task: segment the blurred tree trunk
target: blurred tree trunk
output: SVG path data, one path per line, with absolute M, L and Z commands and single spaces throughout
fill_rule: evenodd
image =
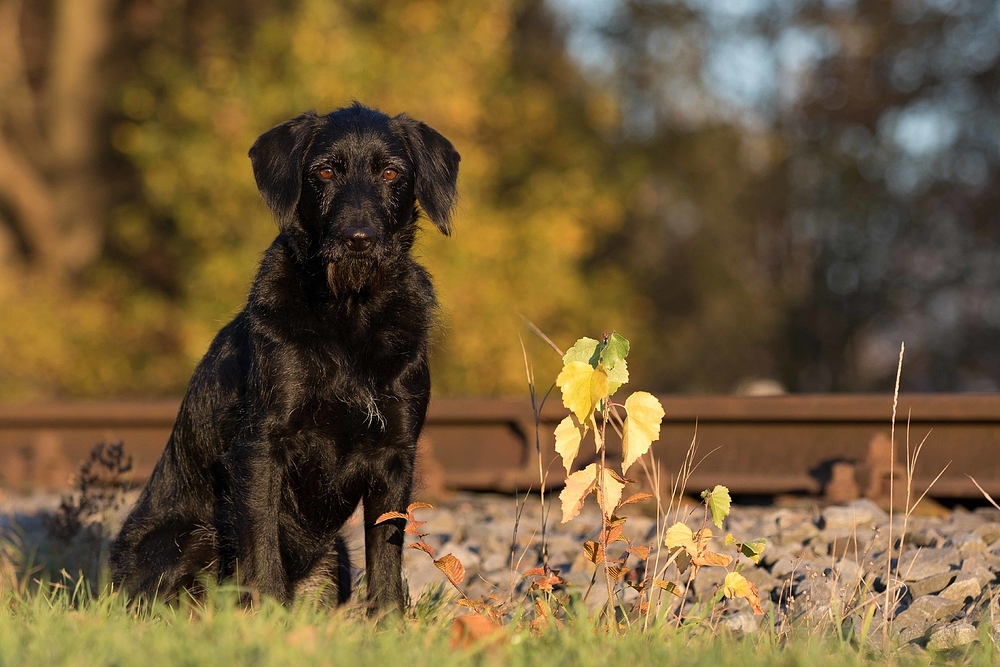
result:
M 100 255 L 104 226 L 104 189 L 97 174 L 100 155 L 99 122 L 102 111 L 104 90 L 101 67 L 108 43 L 111 0 L 55 0 L 47 5 L 19 0 L 0 0 L 0 131 L 0 221 L 17 239 L 16 249 L 31 271 L 67 278 L 92 263 Z

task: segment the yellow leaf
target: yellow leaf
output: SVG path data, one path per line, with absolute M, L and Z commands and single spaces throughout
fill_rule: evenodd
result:
M 599 497 L 598 499 L 601 505 L 606 518 L 610 518 L 619 505 L 625 485 L 617 479 L 609 469 L 605 469 L 603 475 L 601 488 L 598 489 Z M 600 497 L 601 489 L 603 489 L 603 497 Z
M 579 422 L 586 423 L 593 411 L 594 405 L 591 399 L 591 381 L 595 370 L 586 362 L 572 361 L 565 364 L 556 381 L 561 390 L 564 405 L 575 414 Z
M 728 488 L 722 485 L 716 485 L 712 490 L 703 492 L 702 496 L 705 500 L 711 514 L 713 523 L 718 527 L 722 528 L 724 519 L 729 515 L 731 507 L 731 498 Z
M 580 513 L 586 497 L 596 487 L 597 469 L 597 464 L 592 464 L 583 469 L 568 476 L 564 488 L 560 494 L 560 498 L 563 516 L 561 522 L 566 523 Z
M 598 489 L 598 465 L 594 463 L 568 476 L 565 487 L 560 494 L 560 498 L 563 514 L 562 523 L 566 523 L 580 513 L 587 495 Z M 605 468 L 601 483 L 604 493 L 604 497 L 598 499 L 606 518 L 610 518 L 621 499 L 624 484 L 615 479 L 609 470 Z
M 697 551 L 694 542 L 692 529 L 682 522 L 677 522 L 668 528 L 666 532 L 664 545 L 670 549 L 683 548 L 689 551 Z
M 569 474 L 572 464 L 578 454 L 581 441 L 588 428 L 584 425 L 578 425 L 571 414 L 561 421 L 555 430 L 555 450 L 562 458 L 567 474 Z
M 592 412 L 590 419 L 590 427 L 594 435 L 595 445 L 596 446 L 595 451 L 599 452 L 603 443 L 600 430 L 597 428 L 596 421 Z
M 607 372 L 600 365 L 596 370 L 587 363 L 578 361 L 572 361 L 565 364 L 556 381 L 561 390 L 564 405 L 576 415 L 578 422 L 586 423 L 597 406 L 598 402 L 607 397 L 609 389 Z
M 641 456 L 648 452 L 653 441 L 659 438 L 660 430 L 660 425 L 665 413 L 658 399 L 647 392 L 638 391 L 629 396 L 624 405 L 627 415 L 624 425 L 624 432 L 622 446 L 623 461 L 622 466 L 623 474 L 627 473 L 628 468 Z
M 758 590 L 753 583 L 749 581 L 738 572 L 731 572 L 726 575 L 723 585 L 723 590 L 724 594 L 727 598 L 742 597 L 748 601 L 755 614 L 760 615 L 764 613 L 760 605 L 760 599 Z

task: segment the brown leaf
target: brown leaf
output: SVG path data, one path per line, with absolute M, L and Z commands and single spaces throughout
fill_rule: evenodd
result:
M 402 519 L 407 520 L 410 518 L 405 514 L 395 511 L 391 511 L 383 514 L 376 520 L 375 524 L 377 525 L 389 520 L 394 519 Z
M 625 573 L 628 572 L 628 568 L 618 565 L 610 565 L 610 563 L 607 567 L 607 572 L 615 582 Z
M 652 494 L 644 492 L 639 492 L 634 494 L 633 494 L 626 499 L 621 502 L 619 506 L 623 506 L 631 504 L 638 503 L 655 498 Z
M 659 588 L 663 589 L 672 594 L 679 597 L 681 596 L 681 592 L 676 583 L 665 580 L 653 579 L 653 585 Z
M 479 613 L 486 613 L 487 609 L 487 605 L 481 601 L 468 598 L 461 598 L 455 602 L 458 605 L 467 607 Z
M 525 578 L 535 576 L 545 576 L 547 571 L 542 567 L 534 567 L 524 572 L 522 576 Z
M 703 550 L 693 557 L 692 561 L 695 566 L 712 566 L 727 567 L 733 561 L 732 557 L 724 554 L 720 554 L 706 550 Z
M 604 551 L 602 545 L 595 541 L 589 540 L 584 543 L 584 552 L 585 556 L 588 560 L 596 565 L 598 565 L 604 561 Z
M 456 557 L 449 553 L 434 561 L 435 566 L 444 573 L 451 583 L 457 587 L 464 582 L 466 574 L 465 567 Z
M 435 551 L 433 547 L 426 543 L 422 542 L 414 542 L 406 547 L 412 549 L 420 550 L 428 554 L 433 558 Z
M 624 486 L 629 483 L 634 483 L 635 480 L 628 479 L 619 474 L 614 470 L 610 468 L 607 469 L 608 474 L 621 484 Z
M 689 552 L 685 549 L 681 549 L 680 553 L 678 553 L 674 563 L 678 569 L 678 572 L 682 574 L 692 565 L 692 560 Z

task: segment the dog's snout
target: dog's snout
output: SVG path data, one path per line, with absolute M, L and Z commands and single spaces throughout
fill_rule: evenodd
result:
M 367 225 L 362 227 L 356 227 L 345 230 L 342 235 L 348 246 L 351 250 L 360 251 L 366 250 L 373 244 L 375 234 L 373 229 Z

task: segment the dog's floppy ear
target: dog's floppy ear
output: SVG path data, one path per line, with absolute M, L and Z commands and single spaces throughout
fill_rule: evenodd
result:
M 451 212 L 456 196 L 456 187 L 460 155 L 446 138 L 423 122 L 418 121 L 405 114 L 400 114 L 392 120 L 400 128 L 416 169 L 415 186 L 416 197 L 425 212 L 442 233 L 449 236 L 451 232 Z
M 265 202 L 275 215 L 281 230 L 285 231 L 294 221 L 302 184 L 303 159 L 318 125 L 319 116 L 312 110 L 297 117 L 282 123 L 261 135 L 249 150 L 254 176 L 259 190 Z

